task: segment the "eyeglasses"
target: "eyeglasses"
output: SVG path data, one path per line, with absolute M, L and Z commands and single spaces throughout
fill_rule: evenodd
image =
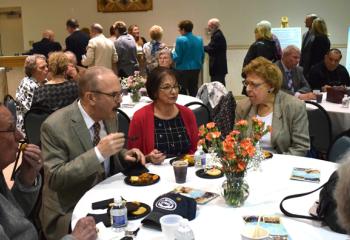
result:
M 94 91 L 90 91 L 94 93 L 106 95 L 111 97 L 115 100 L 119 100 L 122 95 L 122 92 L 116 92 L 108 93 L 95 90 L 92 90 Z
M 160 89 L 166 92 L 170 93 L 172 89 L 173 90 L 177 92 L 181 90 L 181 86 L 179 85 L 169 86 L 171 85 L 165 85 L 167 86 L 160 87 Z
M 9 129 L 5 130 L 0 130 L 0 133 L 11 133 L 13 134 L 15 139 L 20 143 L 24 143 L 25 141 L 25 139 L 23 139 L 23 135 L 19 133 L 21 132 L 16 128 L 15 124 L 14 124 L 12 125 L 11 125 Z
M 248 86 L 252 89 L 256 89 L 264 84 L 265 84 L 265 82 L 259 83 L 247 82 L 249 81 L 246 80 L 242 81 L 242 83 L 245 87 L 249 87 Z
M 17 129 L 14 123 L 12 123 L 10 127 L 8 128 L 10 129 L 4 130 L 0 130 L 0 134 L 1 132 L 6 133 L 14 133 L 15 134 L 17 130 Z

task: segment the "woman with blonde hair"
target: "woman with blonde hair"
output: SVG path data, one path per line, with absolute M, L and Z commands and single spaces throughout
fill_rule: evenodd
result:
M 321 18 L 317 18 L 313 21 L 311 30 L 314 37 L 314 38 L 311 43 L 310 60 L 310 64 L 309 68 L 305 70 L 311 70 L 312 66 L 322 61 L 323 61 L 325 54 L 329 51 L 330 47 L 330 41 L 328 37 L 328 33 L 327 28 L 325 21 Z M 310 72 L 306 71 L 307 75 Z
M 255 41 L 250 47 L 244 59 L 243 66 L 243 67 L 250 63 L 255 58 L 260 56 L 264 57 L 269 60 L 274 62 L 278 60 L 279 60 L 275 41 L 274 41 L 272 36 L 271 29 L 268 25 L 263 22 L 259 22 L 255 28 L 254 32 L 255 34 Z
M 54 52 L 49 55 L 48 63 L 48 67 L 49 71 L 52 75 L 52 78 L 42 86 L 41 86 L 35 90 L 33 98 L 33 102 L 31 108 L 44 108 L 48 110 L 53 111 L 64 107 L 68 105 L 78 98 L 78 87 L 76 81 L 67 80 L 67 73 L 69 62 L 69 60 L 66 54 L 62 52 Z
M 151 71 L 158 66 L 157 55 L 158 52 L 165 47 L 165 43 L 161 43 L 161 41 L 163 34 L 163 29 L 161 26 L 155 25 L 150 28 L 149 32 L 151 40 L 151 41 L 146 43 L 143 47 L 143 51 L 145 56 L 146 62 L 146 66 L 147 72 Z

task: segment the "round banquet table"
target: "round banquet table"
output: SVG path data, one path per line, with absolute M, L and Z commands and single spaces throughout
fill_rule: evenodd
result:
M 321 103 L 320 104 L 327 112 L 330 118 L 332 124 L 332 128 L 333 138 L 340 134 L 341 133 L 349 129 L 350 129 L 350 108 L 346 108 L 342 107 L 342 104 L 339 104 L 326 101 L 326 99 L 327 93 L 323 92 L 323 98 Z
M 204 205 L 197 205 L 197 217 L 189 223 L 197 239 L 241 239 L 240 233 L 244 224 L 241 216 L 252 215 L 276 215 L 281 217 L 282 222 L 291 238 L 296 240 L 303 239 L 313 240 L 326 239 L 348 239 L 346 235 L 333 232 L 327 227 L 321 226 L 321 222 L 286 217 L 281 213 L 279 206 L 281 199 L 287 195 L 311 191 L 327 181 L 332 172 L 336 169 L 337 164 L 320 160 L 293 156 L 274 154 L 273 158 L 262 161 L 262 171 L 255 171 L 249 170 L 246 177 L 250 188 L 250 194 L 243 207 L 237 208 L 229 207 L 221 196 L 216 198 Z M 139 187 L 126 185 L 123 180 L 125 176 L 121 174 L 117 174 L 103 181 L 87 192 L 77 204 L 73 212 L 71 224 L 73 228 L 79 218 L 83 217 L 90 213 L 96 214 L 106 212 L 105 210 L 92 210 L 91 203 L 120 195 L 129 201 L 138 201 L 146 203 L 153 208 L 153 201 L 160 195 L 170 191 L 179 185 L 175 183 L 173 170 L 167 159 L 162 165 L 148 165 L 150 172 L 160 175 L 160 181 L 154 185 Z M 202 179 L 195 175 L 196 167 L 189 167 L 186 182 L 183 186 L 219 193 L 225 177 L 217 179 Z M 288 200 L 284 204 L 286 210 L 294 213 L 307 215 L 310 208 L 318 197 L 319 191 L 301 198 Z M 293 167 L 315 168 L 321 170 L 321 181 L 318 183 L 290 180 Z M 164 238 L 161 232 L 147 228 L 141 226 L 136 239 L 149 240 L 159 240 Z M 99 232 L 99 239 L 113 239 L 113 231 L 109 228 L 105 228 L 103 234 Z M 128 228 L 134 229 L 141 225 L 141 220 L 129 221 Z
M 152 102 L 152 100 L 148 97 L 144 97 L 146 96 L 141 97 L 140 101 L 136 103 L 132 103 L 132 101 L 130 97 L 130 94 L 124 96 L 121 105 L 119 109 L 126 113 L 131 120 L 133 116 L 136 111 L 148 104 Z M 191 96 L 180 94 L 179 93 L 178 98 L 176 103 L 182 105 L 184 105 L 191 102 L 198 102 L 202 103 L 203 102 L 199 99 Z

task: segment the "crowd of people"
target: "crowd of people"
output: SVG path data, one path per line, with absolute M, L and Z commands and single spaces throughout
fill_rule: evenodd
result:
M 17 123 L 5 107 L 0 104 L 0 149 L 3 149 L 0 161 L 1 170 L 15 160 L 19 141 L 24 138 L 24 117 L 31 108 L 46 108 L 52 113 L 41 126 L 41 147 L 29 144 L 24 149 L 22 163 L 15 178 L 15 184 L 10 192 L 2 174 L 0 180 L 0 212 L 4 214 L 0 220 L 0 238 L 9 239 L 38 239 L 37 231 L 27 217 L 33 207 L 42 184 L 42 203 L 40 211 L 40 227 L 46 239 L 96 239 L 95 222 L 91 217 L 82 218 L 72 231 L 69 227 L 74 207 L 85 192 L 109 176 L 147 164 L 161 164 L 167 157 L 194 153 L 197 147 L 198 129 L 194 113 L 188 108 L 176 103 L 179 93 L 197 96 L 199 75 L 203 65 L 205 52 L 209 55 L 209 74 L 212 82 L 219 82 L 225 86 L 228 71 L 227 60 L 227 44 L 218 18 L 208 20 L 208 29 L 211 37 L 209 43 L 204 46 L 202 37 L 192 34 L 194 26 L 190 20 L 184 20 L 178 23 L 179 34 L 173 49 L 162 41 L 164 29 L 156 24 L 149 29 L 150 42 L 140 36 L 140 27 L 134 24 L 129 27 L 122 21 L 115 21 L 109 30 L 109 39 L 103 34 L 104 28 L 98 23 L 93 23 L 89 29 L 90 35 L 82 31 L 76 19 L 70 19 L 65 23 L 69 35 L 65 41 L 65 52 L 59 43 L 54 42 L 54 32 L 46 30 L 41 41 L 34 44 L 25 61 L 25 76 L 16 90 Z M 271 23 L 265 20 L 258 22 L 254 31 L 255 40 L 248 50 L 243 62 L 242 75 L 243 92 L 248 97 L 238 102 L 235 112 L 236 120 L 245 119 L 249 121 L 255 116 L 272 127 L 272 131 L 262 138 L 261 145 L 264 149 L 277 153 L 301 156 L 306 156 L 310 148 L 307 113 L 303 100 L 315 99 L 312 89 L 325 90 L 335 85 L 350 85 L 349 73 L 339 63 L 342 55 L 339 49 L 331 49 L 325 21 L 314 14 L 306 15 L 305 26 L 309 29 L 303 36 L 301 49 L 291 44 L 282 50 L 278 39 L 271 31 Z M 131 121 L 128 135 L 127 150 L 124 147 L 126 136 L 118 131 L 116 112 L 122 100 L 122 91 L 119 78 L 132 76 L 137 70 L 147 75 L 146 90 L 152 102 L 136 112 Z M 140 54 L 146 60 L 140 63 Z M 39 173 L 43 165 L 44 175 Z M 13 223 L 10 219 L 15 218 L 17 222 Z

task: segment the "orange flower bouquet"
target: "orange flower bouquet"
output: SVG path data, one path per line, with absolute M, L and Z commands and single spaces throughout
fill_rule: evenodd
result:
M 253 116 L 251 128 L 248 125 L 248 121 L 244 120 L 241 120 L 235 123 L 234 128 L 223 140 L 221 134 L 214 122 L 207 123 L 206 125 L 201 125 L 199 129 L 199 138 L 198 145 L 202 146 L 204 150 L 208 151 L 210 148 L 214 148 L 220 159 L 224 173 L 234 173 L 237 175 L 241 175 L 245 173 L 249 162 L 254 156 L 256 152 L 255 146 L 263 136 L 271 130 L 270 126 L 265 127 L 265 123 Z
M 244 179 L 245 174 L 250 162 L 256 153 L 256 145 L 263 136 L 271 130 L 270 126 L 265 127 L 265 123 L 254 117 L 250 128 L 247 120 L 241 120 L 235 123 L 233 130 L 223 139 L 214 122 L 208 123 L 206 126 L 202 125 L 199 129 L 199 138 L 198 145 L 202 145 L 203 149 L 214 148 L 217 153 L 222 166 L 222 170 L 226 176 L 227 180 L 223 183 L 223 194 L 227 203 L 233 206 L 241 206 L 249 195 L 249 188 Z

